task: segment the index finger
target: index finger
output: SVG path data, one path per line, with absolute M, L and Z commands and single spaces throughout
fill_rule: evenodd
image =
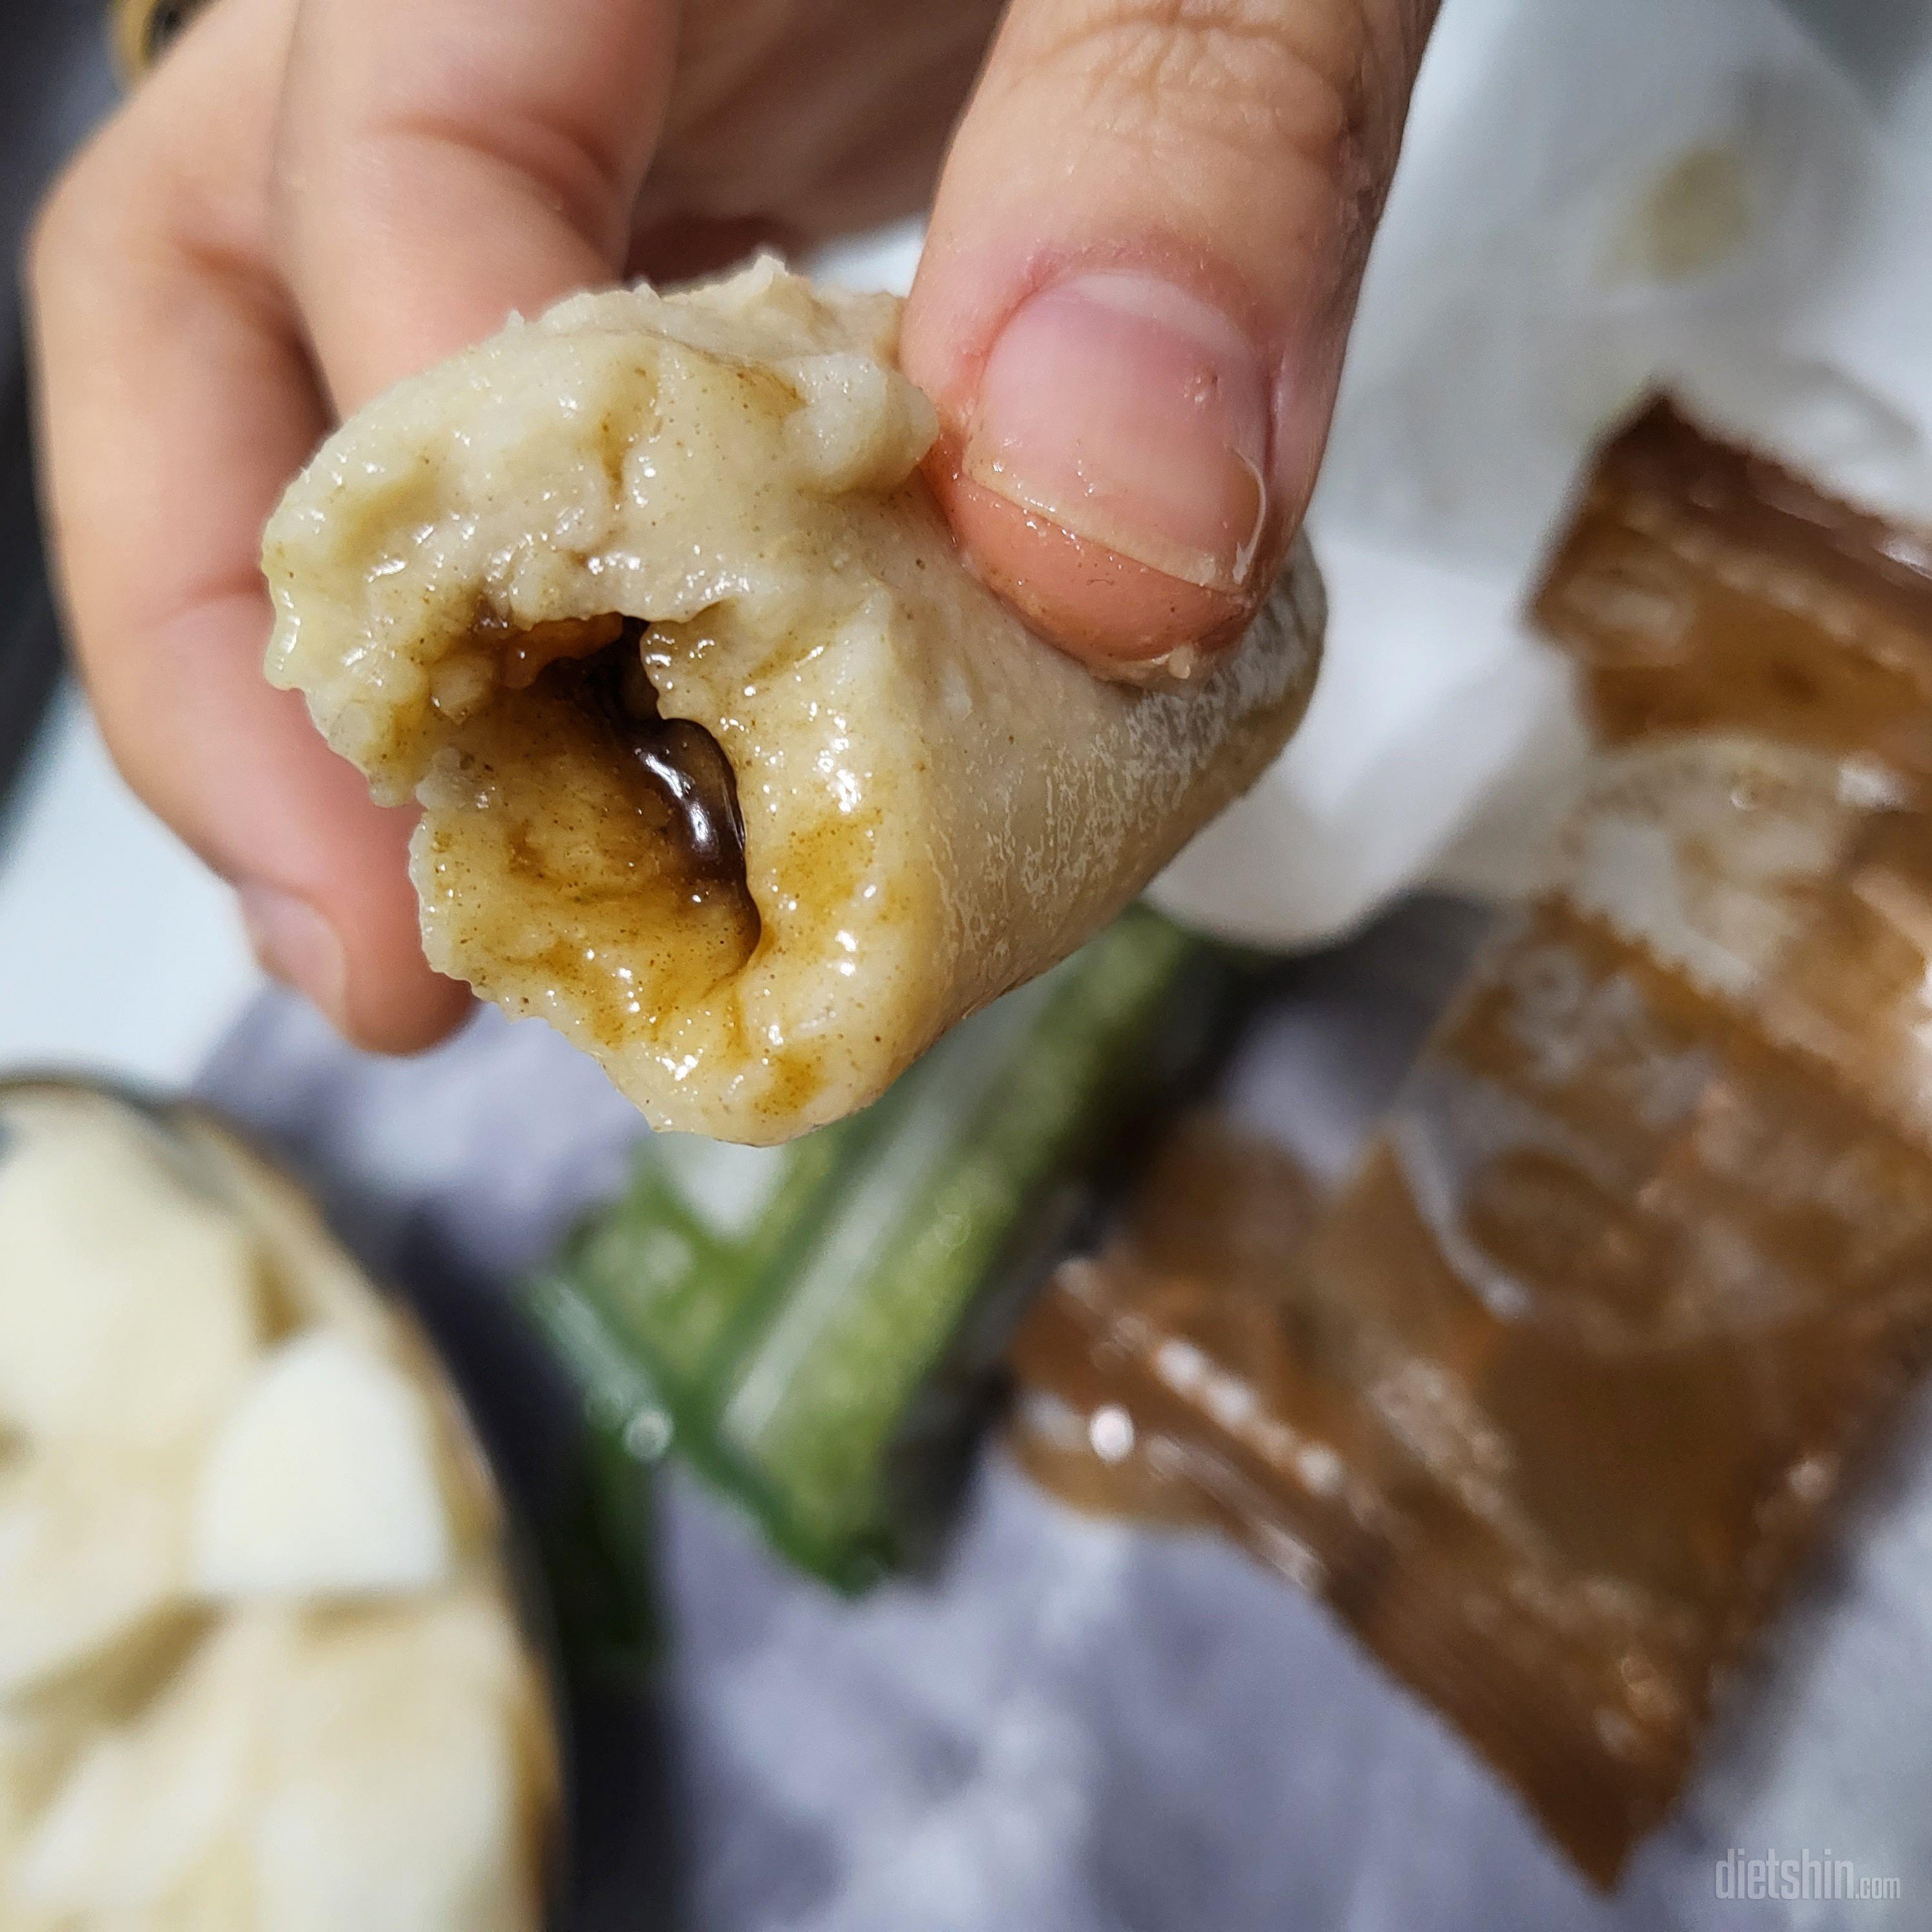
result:
M 496 329 L 512 310 L 532 315 L 566 293 L 610 280 L 622 267 L 632 209 L 662 120 L 670 77 L 675 24 L 670 0 L 304 0 L 295 34 L 278 144 L 276 223 L 281 262 L 337 410 L 346 414 L 381 389 Z
M 258 563 L 262 519 L 327 424 L 293 322 L 262 250 L 264 182 L 292 4 L 211 8 L 70 170 L 40 216 L 28 262 L 39 472 L 64 614 L 107 742 L 135 790 L 240 892 L 265 964 L 302 985 L 344 1030 L 365 1044 L 398 1049 L 421 1046 L 449 1030 L 467 1002 L 424 962 L 404 860 L 410 815 L 376 807 L 354 770 L 327 750 L 295 697 L 269 688 L 260 669 L 271 616 Z

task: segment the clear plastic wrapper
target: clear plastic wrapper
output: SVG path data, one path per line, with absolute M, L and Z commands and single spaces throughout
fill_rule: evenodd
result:
M 1605 450 L 1537 600 L 1540 620 L 1576 656 L 1600 750 L 1586 796 L 1564 829 L 1550 884 L 1484 954 L 1346 1186 L 1316 1216 L 1283 1156 L 1190 1129 L 1168 1151 L 1111 1250 L 1065 1268 L 1020 1339 L 1023 1454 L 1075 1500 L 1207 1516 L 1332 1604 L 1379 1659 L 1449 1714 L 1590 1876 L 1606 1882 L 1676 1796 L 1717 1701 L 1839 1504 L 1843 1482 L 1912 1384 L 1932 1336 L 1932 1123 L 1926 1115 L 1932 847 L 1923 794 L 1932 704 L 1932 581 L 1922 538 L 1849 511 L 1772 464 L 1711 439 L 1662 403 L 1643 411 Z

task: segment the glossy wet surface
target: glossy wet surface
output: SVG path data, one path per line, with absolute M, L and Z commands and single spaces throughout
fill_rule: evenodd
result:
M 713 737 L 694 722 L 663 718 L 638 652 L 642 626 L 626 620 L 613 642 L 590 626 L 572 640 L 546 639 L 509 661 L 530 675 L 526 687 L 503 690 L 458 734 L 466 796 L 462 806 L 437 810 L 430 820 L 430 896 L 466 958 L 500 966 L 513 982 L 481 988 L 528 1005 L 568 1004 L 602 1045 L 646 1030 L 671 1005 L 700 998 L 750 959 L 760 940 L 760 919 L 746 882 L 743 824 L 731 768 Z

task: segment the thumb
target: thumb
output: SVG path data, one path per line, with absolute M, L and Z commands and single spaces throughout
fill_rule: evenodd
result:
M 1037 627 L 1097 668 L 1126 675 L 1186 647 L 1210 648 L 1236 637 L 1265 595 L 1300 523 L 1321 457 L 1366 250 L 1399 150 L 1402 122 L 1435 0 L 1019 0 L 1001 32 L 948 158 L 904 328 L 904 366 L 935 401 L 943 429 L 929 470 L 956 530 L 984 575 Z

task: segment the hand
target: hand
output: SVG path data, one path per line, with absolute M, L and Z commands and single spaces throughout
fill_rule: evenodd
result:
M 404 857 L 410 815 L 378 808 L 260 669 L 270 617 L 256 561 L 263 520 L 332 422 L 398 378 L 572 290 L 638 274 L 675 278 L 724 266 L 763 240 L 796 248 L 922 207 L 939 176 L 929 241 L 905 320 L 902 358 L 942 417 L 932 478 L 979 568 L 1047 634 L 1104 670 L 1236 635 L 1271 580 L 1312 487 L 1361 270 L 1434 0 L 1018 0 L 987 55 L 998 8 L 985 0 L 214 0 L 69 170 L 41 215 L 29 266 L 48 514 L 70 627 L 106 740 L 134 788 L 237 890 L 263 964 L 310 994 L 350 1038 L 390 1051 L 429 1044 L 460 1018 L 467 994 L 423 962 Z

